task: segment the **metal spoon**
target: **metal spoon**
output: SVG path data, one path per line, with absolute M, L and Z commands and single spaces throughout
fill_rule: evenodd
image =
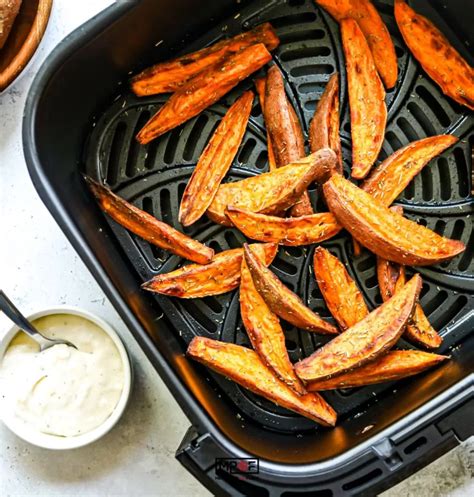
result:
M 60 340 L 50 339 L 41 334 L 20 312 L 14 305 L 2 290 L 0 290 L 0 309 L 22 330 L 38 343 L 40 347 L 40 351 L 43 351 L 55 345 L 59 345 L 63 344 L 78 349 L 75 345 L 66 340 Z

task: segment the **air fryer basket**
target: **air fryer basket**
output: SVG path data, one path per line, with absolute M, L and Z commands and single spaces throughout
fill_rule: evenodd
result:
M 472 424 L 464 421 L 473 415 L 472 385 L 474 302 L 473 228 L 469 216 L 474 210 L 471 194 L 471 151 L 474 140 L 474 118 L 463 108 L 444 96 L 408 53 L 395 24 L 391 0 L 375 1 L 395 41 L 400 73 L 398 84 L 387 96 L 389 118 L 381 159 L 413 140 L 440 133 L 452 133 L 461 140 L 427 166 L 398 199 L 407 216 L 468 245 L 466 252 L 447 263 L 419 270 L 424 280 L 421 302 L 431 322 L 445 338 L 440 352 L 452 354 L 452 361 L 435 370 L 406 381 L 324 394 L 340 415 L 336 430 L 321 429 L 310 421 L 292 414 L 189 361 L 183 356 L 187 344 L 196 334 L 247 345 L 248 341 L 239 315 L 238 292 L 191 301 L 146 294 L 138 286 L 155 274 L 174 269 L 184 262 L 137 238 L 100 213 L 79 177 L 82 170 L 108 184 L 120 195 L 181 230 L 177 217 L 180 197 L 203 148 L 229 105 L 244 90 L 253 87 L 251 78 L 194 119 L 143 147 L 133 137 L 167 96 L 136 98 L 127 88 L 127 74 L 182 50 L 191 51 L 269 20 L 276 29 L 282 43 L 274 53 L 275 63 L 283 70 L 289 95 L 306 131 L 315 106 L 330 75 L 336 70 L 341 74 L 342 141 L 346 168 L 350 162 L 350 132 L 344 64 L 337 24 L 311 0 L 259 0 L 251 2 L 211 2 L 203 6 L 194 0 L 118 2 L 74 33 L 59 46 L 37 76 L 28 100 L 24 126 L 24 147 L 30 173 L 44 201 L 120 313 L 194 425 L 177 453 L 181 461 L 212 490 L 249 495 L 295 495 L 301 492 L 323 495 L 372 493 L 395 483 L 472 434 Z M 313 247 L 295 248 L 281 248 L 271 268 L 314 309 L 330 319 L 311 271 Z M 256 98 L 249 126 L 228 180 L 236 180 L 266 170 L 266 139 L 260 107 Z M 323 244 L 344 261 L 372 307 L 380 304 L 373 256 L 366 252 L 354 259 L 348 235 L 343 234 Z M 185 231 L 218 251 L 240 246 L 245 239 L 238 231 L 203 220 Z M 467 57 L 463 30 L 469 13 L 462 11 L 463 22 L 457 23 L 454 4 L 440 17 L 436 2 L 419 2 L 414 7 L 429 15 Z M 242 482 L 229 476 L 216 480 L 213 471 L 215 457 L 259 456 L 260 473 Z M 289 327 L 284 331 L 292 360 L 307 356 L 326 340 L 322 337 Z M 181 13 L 194 12 L 190 21 Z M 318 206 L 317 191 L 310 192 Z

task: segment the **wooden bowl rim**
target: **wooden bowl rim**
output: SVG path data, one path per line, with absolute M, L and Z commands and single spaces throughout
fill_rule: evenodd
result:
M 39 0 L 37 11 L 29 32 L 24 42 L 16 54 L 10 62 L 0 74 L 0 92 L 4 91 L 20 74 L 24 69 L 36 51 L 43 37 L 50 18 L 53 0 Z

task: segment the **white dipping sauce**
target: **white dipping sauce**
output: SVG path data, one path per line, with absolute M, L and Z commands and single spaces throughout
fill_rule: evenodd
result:
M 65 339 L 76 345 L 78 350 L 65 345 L 56 345 L 40 353 L 37 343 L 22 332 L 18 333 L 8 347 L 0 367 L 0 380 L 2 403 L 0 407 L 5 415 L 27 423 L 31 429 L 48 434 L 66 437 L 77 436 L 88 432 L 101 425 L 113 412 L 120 398 L 124 385 L 124 368 L 119 352 L 113 341 L 102 329 L 92 322 L 79 316 L 66 314 L 57 314 L 36 319 L 33 325 L 48 338 Z

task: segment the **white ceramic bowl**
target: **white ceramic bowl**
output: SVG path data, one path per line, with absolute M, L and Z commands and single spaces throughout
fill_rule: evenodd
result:
M 122 394 L 112 414 L 98 427 L 82 435 L 71 437 L 62 437 L 38 432 L 33 430 L 24 422 L 20 420 L 16 421 L 0 413 L 0 418 L 9 429 L 19 437 L 32 444 L 46 449 L 61 450 L 78 448 L 94 442 L 109 432 L 118 421 L 126 408 L 130 396 L 132 380 L 132 372 L 130 360 L 126 350 L 120 338 L 113 328 L 102 319 L 84 310 L 68 306 L 59 306 L 35 313 L 26 317 L 31 321 L 46 316 L 58 314 L 66 314 L 75 315 L 86 319 L 94 323 L 110 336 L 117 348 L 123 363 L 124 383 Z M 7 333 L 0 342 L 0 364 L 10 343 L 20 330 L 15 325 Z

